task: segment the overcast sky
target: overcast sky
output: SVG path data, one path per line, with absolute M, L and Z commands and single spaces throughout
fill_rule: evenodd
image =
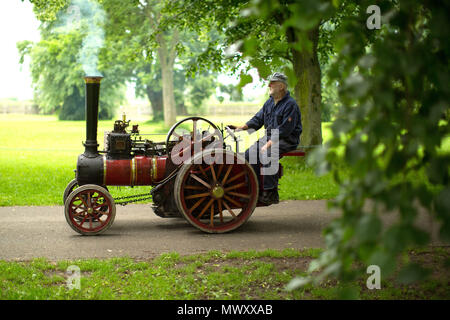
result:
M 16 43 L 23 40 L 39 41 L 40 37 L 38 29 L 39 25 L 39 21 L 35 18 L 31 5 L 28 0 L 23 2 L 19 0 L 0 0 L 0 30 L 1 38 L 0 61 L 0 98 L 6 98 L 31 99 L 33 95 L 32 93 L 30 72 L 27 64 L 21 66 L 19 63 L 19 56 Z

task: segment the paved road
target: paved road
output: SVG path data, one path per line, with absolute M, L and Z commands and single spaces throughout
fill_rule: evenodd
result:
M 279 249 L 287 248 L 324 247 L 324 241 L 321 235 L 322 229 L 334 218 L 339 216 L 339 212 L 329 212 L 325 201 L 284 201 L 279 204 L 268 207 L 257 208 L 248 222 L 234 232 L 216 235 L 206 234 L 194 228 L 183 219 L 166 219 L 156 216 L 149 205 L 131 204 L 125 207 L 119 206 L 113 226 L 100 236 L 82 236 L 72 230 L 65 220 L 62 206 L 44 207 L 0 207 L 0 259 L 13 260 L 26 260 L 38 257 L 45 257 L 52 260 L 99 257 L 128 256 L 135 258 L 148 258 L 167 252 L 176 251 L 182 254 L 189 254 L 205 252 L 212 250 L 263 250 L 268 248 Z M 419 223 L 423 228 L 430 228 L 430 220 L 424 214 Z

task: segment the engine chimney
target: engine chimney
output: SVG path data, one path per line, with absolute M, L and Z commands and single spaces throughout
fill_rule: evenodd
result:
M 85 106 L 86 122 L 86 141 L 82 144 L 85 146 L 85 150 L 84 154 L 88 157 L 94 157 L 98 155 L 98 147 L 99 145 L 97 141 L 98 112 L 99 106 L 100 83 L 103 77 L 100 76 L 85 76 L 86 90 Z
M 76 178 L 79 185 L 91 184 L 104 185 L 104 179 L 103 175 L 104 161 L 103 156 L 99 154 L 98 149 L 97 136 L 98 116 L 99 102 L 100 84 L 102 77 L 96 76 L 85 76 L 86 90 L 85 106 L 86 110 L 86 141 L 82 143 L 85 147 L 84 153 L 79 155 L 77 163 Z

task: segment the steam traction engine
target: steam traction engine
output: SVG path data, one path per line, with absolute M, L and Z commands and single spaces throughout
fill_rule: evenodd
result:
M 129 121 L 124 118 L 115 122 L 113 131 L 105 134 L 105 150 L 99 152 L 97 140 L 98 107 L 101 77 L 85 77 L 86 87 L 86 131 L 85 152 L 78 157 L 76 178 L 69 183 L 64 193 L 65 213 L 66 220 L 72 229 L 83 235 L 95 235 L 103 232 L 111 226 L 116 214 L 116 204 L 125 204 L 132 200 L 120 198 L 113 199 L 108 190 L 108 186 L 154 186 L 149 194 L 141 196 L 152 197 L 154 213 L 162 217 L 183 217 L 196 228 L 209 233 L 224 233 L 238 228 L 248 220 L 257 205 L 259 184 L 256 175 L 251 166 L 242 156 L 227 149 L 223 139 L 223 132 L 207 119 L 196 117 L 187 118 L 177 123 L 169 130 L 165 142 L 158 143 L 145 139 L 139 132 L 138 125 L 132 126 L 132 130 L 126 131 Z

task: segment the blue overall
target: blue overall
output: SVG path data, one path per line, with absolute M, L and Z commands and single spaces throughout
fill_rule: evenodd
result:
M 263 180 L 262 187 L 263 190 L 270 190 L 278 187 L 278 172 L 274 173 L 269 168 L 278 168 L 278 161 L 282 153 L 294 150 L 297 148 L 302 130 L 301 115 L 299 108 L 295 100 L 291 97 L 288 91 L 285 96 L 275 105 L 274 99 L 271 97 L 266 101 L 261 109 L 255 115 L 255 116 L 246 123 L 249 129 L 259 130 L 264 124 L 265 131 L 265 135 L 252 145 L 245 153 L 245 159 L 250 162 L 258 177 L 259 181 Z M 267 149 L 267 155 L 261 153 L 261 147 L 270 139 L 275 146 L 278 142 L 278 152 L 272 152 L 272 147 Z M 275 133 L 272 140 L 273 129 L 278 130 L 278 138 Z M 268 174 L 263 171 L 267 169 Z

